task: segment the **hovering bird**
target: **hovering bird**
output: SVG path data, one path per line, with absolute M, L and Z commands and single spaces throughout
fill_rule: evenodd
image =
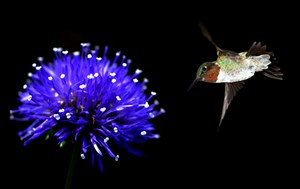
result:
M 225 91 L 222 111 L 221 116 L 219 123 L 218 131 L 221 125 L 228 107 L 236 94 L 243 86 L 246 80 L 254 76 L 257 71 L 268 77 L 273 79 L 282 80 L 283 73 L 281 72 L 279 66 L 275 64 L 277 63 L 273 52 L 266 51 L 266 45 L 263 45 L 259 42 L 254 42 L 247 51 L 243 52 L 236 52 L 228 50 L 223 49 L 217 46 L 215 42 L 213 41 L 211 36 L 203 24 L 199 22 L 199 26 L 205 38 L 206 38 L 215 46 L 217 54 L 217 59 L 214 61 L 205 62 L 200 65 L 196 73 L 196 77 L 190 86 L 188 90 L 189 90 L 199 81 L 211 83 L 225 83 Z

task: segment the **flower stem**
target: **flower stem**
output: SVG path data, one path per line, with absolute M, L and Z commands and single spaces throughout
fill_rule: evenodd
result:
M 66 180 L 65 185 L 65 189 L 71 189 L 73 185 L 73 181 L 72 183 L 74 177 L 75 169 L 77 161 L 79 156 L 80 148 L 80 143 L 77 139 L 77 141 L 75 141 L 74 147 L 70 161 L 68 171 Z

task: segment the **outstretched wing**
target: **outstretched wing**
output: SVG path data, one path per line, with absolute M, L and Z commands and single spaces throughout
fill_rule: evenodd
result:
M 210 42 L 214 45 L 217 51 L 217 55 L 220 56 L 224 55 L 225 56 L 236 56 L 239 54 L 233 51 L 223 49 L 217 46 L 217 45 L 213 40 L 210 34 L 206 28 L 203 24 L 204 23 L 199 22 L 199 26 L 204 37 Z
M 231 102 L 238 91 L 243 87 L 244 83 L 243 81 L 238 81 L 240 82 L 229 83 L 225 83 L 225 91 L 223 105 L 221 117 L 219 124 L 218 131 L 219 129 L 221 124 L 223 119 L 224 119 L 225 114 Z
M 218 47 L 214 41 L 213 40 L 210 34 L 206 28 L 201 21 L 200 23 L 199 21 L 199 26 L 204 37 L 207 38 L 208 41 L 210 42 L 216 47 L 217 51 L 222 51 L 222 49 Z

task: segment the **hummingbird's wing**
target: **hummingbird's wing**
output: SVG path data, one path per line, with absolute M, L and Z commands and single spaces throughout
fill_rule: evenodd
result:
M 228 56 L 233 56 L 233 57 L 238 55 L 238 53 L 233 51 L 223 49 L 217 46 L 217 45 L 212 38 L 210 34 L 206 28 L 203 24 L 204 23 L 199 22 L 199 26 L 201 30 L 203 36 L 210 42 L 214 45 L 217 51 L 218 56 L 223 56 L 221 55 Z
M 206 28 L 201 21 L 200 23 L 199 21 L 199 26 L 204 37 L 207 38 L 208 41 L 210 42 L 216 47 L 217 51 L 222 51 L 222 49 L 218 47 L 214 41 L 213 40 L 210 34 Z
M 244 81 L 237 81 L 239 82 L 229 83 L 225 83 L 225 90 L 223 106 L 222 111 L 221 118 L 220 120 L 218 130 L 220 126 L 225 115 L 226 111 L 232 100 L 238 91 L 243 87 L 244 83 Z

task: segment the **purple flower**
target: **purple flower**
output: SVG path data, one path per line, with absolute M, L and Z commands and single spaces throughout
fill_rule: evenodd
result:
M 112 146 L 120 147 L 134 154 L 134 149 L 130 147 L 130 144 L 142 143 L 150 139 L 155 139 L 160 137 L 154 131 L 153 123 L 149 120 L 163 113 L 163 109 L 157 109 L 158 101 L 152 98 L 157 94 L 149 91 L 149 95 L 145 95 L 147 79 L 139 80 L 138 77 L 142 71 L 138 69 L 131 75 L 129 75 L 129 66 L 131 61 L 117 52 L 112 62 L 106 56 L 108 48 L 105 47 L 103 57 L 98 56 L 98 47 L 91 51 L 89 43 L 82 43 L 82 53 L 76 52 L 71 54 L 67 51 L 60 48 L 54 48 L 55 58 L 53 64 L 45 64 L 42 58 L 38 59 L 40 63 L 33 63 L 36 73 L 28 73 L 29 79 L 23 87 L 23 91 L 19 93 L 20 106 L 15 110 L 11 110 L 11 119 L 22 121 L 30 121 L 31 125 L 24 130 L 18 133 L 25 146 L 34 139 L 43 136 L 53 136 L 57 138 L 59 145 L 63 145 L 68 141 L 76 141 L 80 143 L 81 149 L 81 158 L 84 159 L 87 153 L 91 153 L 91 158 L 93 162 L 97 159 L 101 168 L 101 156 L 107 154 L 117 161 L 119 156 Z

